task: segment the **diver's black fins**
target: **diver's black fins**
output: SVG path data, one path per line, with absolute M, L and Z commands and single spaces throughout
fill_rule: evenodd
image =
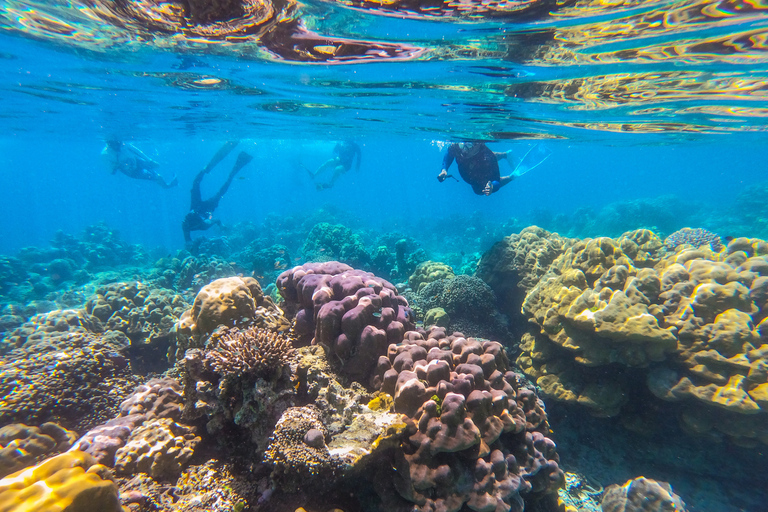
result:
M 231 174 L 233 175 L 240 171 L 244 167 L 254 158 L 254 157 L 244 151 L 241 151 L 238 156 L 236 161 L 232 169 Z
M 239 140 L 235 140 L 233 141 L 227 141 L 217 152 L 212 158 L 209 162 L 204 169 L 205 173 L 209 172 L 225 158 L 229 155 L 234 148 L 239 144 Z

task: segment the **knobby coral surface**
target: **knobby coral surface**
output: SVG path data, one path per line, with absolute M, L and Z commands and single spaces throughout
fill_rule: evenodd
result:
M 518 364 L 535 380 L 547 396 L 587 406 L 597 415 L 610 416 L 618 414 L 635 382 L 621 368 L 636 368 L 646 377 L 648 390 L 661 399 L 678 403 L 678 415 L 683 426 L 691 432 L 722 432 L 741 444 L 757 439 L 768 441 L 768 429 L 765 420 L 768 386 L 768 322 L 768 244 L 758 239 L 735 239 L 720 254 L 705 248 L 679 247 L 671 254 L 654 234 L 644 229 L 615 238 L 586 239 L 573 245 L 552 263 L 550 270 L 528 294 L 522 309 L 539 327 L 539 331 L 524 336 Z M 601 372 L 587 371 L 591 366 L 603 368 Z

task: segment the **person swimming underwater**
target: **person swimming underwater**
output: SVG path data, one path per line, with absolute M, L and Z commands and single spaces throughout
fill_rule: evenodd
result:
M 542 145 L 537 144 L 530 148 L 521 158 L 511 174 L 505 176 L 501 176 L 498 162 L 503 159 L 511 165 L 509 158 L 512 151 L 502 152 L 493 152 L 483 143 L 464 142 L 451 144 L 443 159 L 442 169 L 437 178 L 441 183 L 450 177 L 456 179 L 447 172 L 455 159 L 461 177 L 466 182 L 471 185 L 474 192 L 479 195 L 490 195 L 520 176 L 542 164 L 551 154 L 550 150 Z
M 489 195 L 497 191 L 514 179 L 515 175 L 500 176 L 498 161 L 509 157 L 507 152 L 499 153 L 491 151 L 484 143 L 465 142 L 451 144 L 443 159 L 442 169 L 438 176 L 438 180 L 442 182 L 450 176 L 447 171 L 455 160 L 461 177 L 467 183 L 471 185 L 474 192 L 479 195 Z
M 333 173 L 329 181 L 315 184 L 318 191 L 331 188 L 339 177 L 349 171 L 354 164 L 356 171 L 359 171 L 361 160 L 361 150 L 358 144 L 352 141 L 343 141 L 336 144 L 333 151 L 334 156 L 325 162 L 314 172 L 308 171 L 313 180 L 319 175 L 323 175 L 327 170 L 332 169 Z
M 227 141 L 219 150 L 205 167 L 195 177 L 191 191 L 191 201 L 190 210 L 185 217 L 182 223 L 184 238 L 187 243 L 192 242 L 191 232 L 209 229 L 215 225 L 222 226 L 221 221 L 212 217 L 213 213 L 239 171 L 249 163 L 253 157 L 245 152 L 241 151 L 226 181 L 214 196 L 206 200 L 202 199 L 200 187 L 204 177 L 238 145 L 239 141 Z
M 178 180 L 175 175 L 171 182 L 166 182 L 162 176 L 155 169 L 160 165 L 148 157 L 136 147 L 131 144 L 127 144 L 117 140 L 112 139 L 107 141 L 102 153 L 108 160 L 112 170 L 112 174 L 119 172 L 133 179 L 139 179 L 153 181 L 157 183 L 164 188 L 171 188 L 178 185 Z

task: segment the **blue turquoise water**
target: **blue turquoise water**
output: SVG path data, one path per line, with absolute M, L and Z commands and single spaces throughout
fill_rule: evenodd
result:
M 133 242 L 179 249 L 183 243 L 178 223 L 186 210 L 191 179 L 224 140 L 238 138 L 255 159 L 232 187 L 217 213 L 225 223 L 260 220 L 267 214 L 303 213 L 331 203 L 375 227 L 478 212 L 490 223 L 516 218 L 526 225 L 558 215 L 572 216 L 578 208 L 600 209 L 611 203 L 675 196 L 707 216 L 659 228 L 672 231 L 694 220 L 730 236 L 760 236 L 764 231 L 725 218 L 737 197 L 750 186 L 765 180 L 766 56 L 760 38 L 766 27 L 762 3 L 708 2 L 708 18 L 696 2 L 656 2 L 587 9 L 494 21 L 403 19 L 321 2 L 302 6 L 308 27 L 319 33 L 419 46 L 424 53 L 403 61 L 333 64 L 285 62 L 260 52 L 258 43 L 230 45 L 139 40 L 137 33 L 94 22 L 78 4 L 4 2 L 1 64 L 3 83 L 1 207 L 3 218 L 20 220 L 3 223 L 0 250 L 6 254 L 27 245 L 45 244 L 58 229 L 73 233 L 94 222 L 104 221 Z M 463 183 L 437 183 L 444 143 L 468 138 L 489 141 L 493 149 L 520 155 L 539 142 L 552 152 L 542 166 L 491 198 L 474 196 Z M 100 155 L 106 137 L 130 141 L 158 162 L 163 176 L 178 175 L 180 186 L 169 191 L 110 172 Z M 331 156 L 334 140 L 354 138 L 364 147 L 362 171 L 344 176 L 332 190 L 317 193 L 295 165 L 296 160 L 313 169 Z M 203 184 L 213 191 L 226 175 L 226 163 Z M 626 228 L 651 225 L 653 218 L 628 221 Z M 621 25 L 628 34 L 610 33 L 611 22 Z M 655 25 L 638 22 L 644 16 L 656 19 Z
M 702 1 L 552 2 L 522 14 L 431 17 L 411 12 L 376 10 L 373 3 L 309 1 L 289 13 L 310 31 L 325 37 L 402 47 L 404 53 L 393 59 L 376 54 L 342 57 L 320 47 L 313 63 L 275 53 L 264 40 L 269 31 L 235 40 L 173 35 L 148 28 L 135 20 L 98 17 L 96 6 L 115 5 L 109 2 L 1 0 L 0 15 L 0 255 L 14 255 L 27 246 L 46 247 L 59 231 L 76 237 L 98 222 L 158 257 L 186 249 L 180 223 L 189 209 L 191 182 L 225 140 L 241 140 L 238 149 L 254 157 L 234 181 L 214 214 L 224 226 L 193 235 L 214 241 L 248 232 L 249 223 L 260 234 L 276 218 L 298 227 L 309 218 L 339 222 L 365 235 L 367 244 L 390 232 L 418 240 L 430 258 L 448 257 L 455 266 L 480 254 L 502 238 L 534 224 L 570 237 L 617 236 L 632 229 L 650 228 L 663 237 L 683 227 L 704 228 L 721 236 L 768 239 L 768 45 L 768 4 L 764 1 Z M 495 151 L 511 151 L 513 165 L 501 161 L 502 175 L 530 150 L 529 166 L 541 164 L 492 196 L 476 196 L 465 182 L 436 180 L 448 143 L 467 140 L 484 141 Z M 600 434 L 586 441 L 568 430 L 569 415 L 554 407 L 553 420 L 562 430 L 563 465 L 615 481 L 656 470 L 648 453 L 658 445 L 655 440 L 642 439 L 625 468 L 610 460 L 598 465 L 585 453 L 600 443 Z M 707 495 L 716 471 L 699 478 L 681 462 L 656 473 L 682 487 L 701 511 L 758 511 L 759 483 L 748 482 L 721 501 Z M 179 186 L 168 189 L 113 173 L 101 152 L 109 138 L 131 143 L 160 164 L 157 171 L 168 180 L 176 175 Z M 363 150 L 360 170 L 346 172 L 331 189 L 318 190 L 304 169 L 315 169 L 331 157 L 337 140 L 354 139 Z M 214 194 L 234 162 L 234 152 L 203 180 L 203 197 Z M 270 243 L 286 243 L 296 263 L 302 263 L 301 240 L 286 231 L 286 239 L 272 237 Z M 665 461 L 697 455 L 695 444 L 675 453 L 668 445 Z M 757 449 L 743 460 L 753 461 L 763 454 Z

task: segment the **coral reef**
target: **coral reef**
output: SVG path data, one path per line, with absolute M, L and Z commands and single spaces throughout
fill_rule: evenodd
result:
M 480 261 L 475 275 L 489 285 L 497 297 L 500 311 L 512 318 L 517 317 L 520 313 L 525 296 L 534 287 L 547 271 L 554 260 L 575 243 L 575 239 L 565 238 L 535 226 L 530 226 L 515 234 L 508 236 L 493 245 L 491 249 L 484 253 Z M 522 334 L 521 329 L 513 325 L 512 328 L 517 336 Z
M 618 415 L 637 379 L 620 368 L 640 368 L 651 392 L 659 398 L 680 403 L 678 413 L 682 426 L 693 433 L 721 431 L 740 445 L 758 439 L 767 440 L 762 407 L 766 378 L 763 369 L 768 351 L 764 348 L 765 291 L 768 281 L 768 243 L 754 239 L 734 239 L 722 253 L 682 246 L 668 256 L 656 235 L 641 229 L 616 239 L 588 239 L 575 244 L 553 262 L 548 273 L 528 295 L 522 308 L 540 328 L 540 332 L 524 335 L 519 365 L 537 382 L 546 396 L 587 406 L 597 415 Z M 589 367 L 602 367 L 602 372 L 584 371 Z
M 23 345 L 3 355 L 0 359 L 0 408 L 4 422 L 22 421 L 35 424 L 53 420 L 69 429 L 84 430 L 104 421 L 113 415 L 122 398 L 128 395 L 139 380 L 131 372 L 125 353 L 131 341 L 121 332 L 115 331 L 99 334 L 88 331 L 78 325 L 82 317 L 77 315 L 61 315 L 55 312 L 46 316 L 52 325 L 45 321 L 37 331 L 28 335 Z M 70 323 L 77 325 L 69 330 Z
M 255 491 L 251 473 L 243 474 L 235 470 L 231 464 L 211 459 L 202 464 L 188 466 L 176 480 L 158 482 L 145 473 L 139 473 L 131 478 L 119 480 L 120 493 L 124 503 L 139 506 L 138 510 L 150 510 L 156 512 L 233 512 L 246 509 L 246 504 L 256 502 Z
M 673 493 L 670 485 L 664 482 L 660 482 L 642 477 L 638 477 L 627 482 L 622 486 L 614 484 L 606 488 L 601 504 L 603 512 L 663 512 L 670 511 L 685 512 L 685 506 L 680 497 Z
M 105 467 L 100 465 L 88 454 L 76 450 L 51 457 L 37 465 L 12 474 L 0 480 L 0 509 L 11 511 L 84 512 L 94 511 L 107 512 L 124 512 L 118 497 L 118 490 Z
M 0 428 L 0 479 L 11 473 L 32 465 L 53 454 L 67 450 L 77 438 L 75 432 L 69 431 L 54 423 L 43 423 L 39 428 L 22 424 L 11 424 Z
M 432 328 L 428 333 L 408 332 L 401 344 L 390 345 L 387 355 L 380 357 L 376 372 L 375 384 L 394 398 L 393 411 L 406 415 L 409 426 L 407 437 L 395 455 L 396 479 L 395 487 L 402 498 L 414 504 L 418 510 L 459 510 L 464 504 L 476 510 L 523 510 L 523 497 L 555 494 L 564 481 L 554 443 L 548 438 L 549 428 L 543 406 L 533 390 L 521 386 L 518 374 L 510 371 L 504 350 L 499 343 L 452 335 L 447 337 L 444 328 Z
M 452 267 L 440 262 L 435 262 L 430 260 L 419 264 L 415 269 L 408 279 L 408 284 L 414 291 L 419 292 L 427 285 L 439 279 L 448 279 L 453 278 L 455 274 Z
M 309 263 L 282 273 L 277 280 L 278 289 L 287 302 L 297 307 L 293 329 L 300 341 L 305 341 L 314 333 L 313 343 L 325 347 L 330 359 L 341 364 L 343 374 L 360 382 L 368 381 L 379 354 L 384 353 L 389 343 L 398 343 L 406 330 L 413 328 L 412 315 L 406 300 L 397 294 L 396 288 L 390 283 L 367 272 L 356 270 L 340 262 Z
M 183 359 L 185 351 L 189 348 L 202 348 L 205 339 L 219 326 L 251 325 L 276 329 L 286 328 L 288 324 L 282 313 L 269 296 L 265 296 L 257 280 L 249 277 L 230 277 L 215 280 L 202 288 L 195 298 L 192 308 L 183 313 L 176 325 L 176 343 L 171 345 L 168 355 L 171 361 Z
M 701 228 L 688 228 L 686 227 L 672 233 L 664 240 L 665 245 L 672 251 L 683 245 L 689 245 L 698 248 L 705 246 L 709 246 L 713 251 L 718 252 L 722 250 L 723 246 L 720 239 L 720 236 L 705 229 Z
M 367 266 L 371 261 L 370 257 L 360 236 L 341 224 L 331 224 L 323 222 L 315 225 L 308 234 L 301 250 L 302 255 L 306 261 L 323 262 L 337 260 L 356 267 Z
M 195 435 L 194 429 L 177 423 L 168 417 L 149 419 L 132 431 L 125 444 L 116 450 L 114 469 L 121 474 L 146 473 L 156 479 L 166 479 L 178 476 L 184 466 L 192 456 L 200 438 Z
M 251 327 L 244 330 L 236 328 L 224 328 L 215 332 L 210 338 L 205 355 L 207 366 L 220 375 L 254 375 L 263 377 L 268 379 L 272 376 L 282 374 L 283 369 L 293 361 L 295 354 L 291 341 L 283 334 L 256 327 Z
M 290 475 L 290 480 L 295 481 L 294 486 L 311 478 L 316 477 L 326 480 L 333 477 L 338 465 L 331 455 L 326 440 L 328 433 L 320 418 L 320 414 L 313 405 L 301 407 L 293 407 L 286 410 L 276 424 L 267 449 L 264 455 L 264 461 L 272 466 L 272 480 L 281 482 L 281 487 L 286 487 L 286 475 Z
M 210 435 L 217 436 L 224 448 L 239 450 L 245 445 L 258 452 L 265 449 L 273 428 L 283 411 L 294 404 L 296 389 L 292 384 L 290 367 L 286 364 L 292 360 L 292 345 L 278 336 L 266 335 L 265 339 L 273 338 L 276 342 L 269 350 L 283 348 L 288 352 L 283 355 L 272 351 L 271 356 L 279 365 L 269 368 L 261 364 L 262 358 L 256 353 L 251 359 L 252 350 L 234 352 L 238 360 L 222 361 L 223 354 L 215 348 L 219 342 L 214 341 L 209 349 L 189 349 L 183 361 L 185 370 L 184 385 L 184 417 L 190 420 L 205 419 L 206 430 Z
M 441 308 L 448 314 L 450 321 L 447 327 L 451 330 L 463 332 L 469 336 L 475 336 L 505 340 L 508 336 L 505 319 L 500 316 L 496 308 L 496 298 L 491 288 L 480 279 L 476 277 L 465 275 L 459 275 L 451 278 L 436 280 L 422 287 L 415 301 L 422 310 L 428 311 L 434 308 Z
M 89 431 L 74 443 L 71 449 L 85 452 L 92 456 L 101 464 L 108 466 L 114 466 L 116 452 L 126 445 L 127 441 L 138 427 L 149 421 L 166 418 L 177 421 L 181 418 L 182 406 L 182 388 L 174 379 L 165 379 L 152 379 L 145 384 L 137 386 L 131 395 L 120 404 L 119 414 Z
M 159 288 L 149 288 L 137 282 L 115 283 L 98 288 L 95 295 L 90 298 L 85 306 L 85 311 L 99 319 L 107 330 L 116 330 L 124 332 L 132 342 L 129 351 L 135 372 L 143 368 L 165 369 L 162 358 L 168 351 L 173 328 L 181 315 L 189 306 L 180 295 L 170 290 Z

